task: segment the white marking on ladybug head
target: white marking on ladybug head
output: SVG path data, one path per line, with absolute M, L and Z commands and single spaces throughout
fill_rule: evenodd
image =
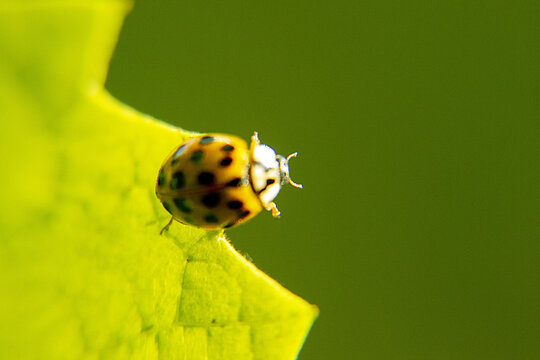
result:
M 272 148 L 264 144 L 258 144 L 254 147 L 251 162 L 250 175 L 253 188 L 262 203 L 266 205 L 271 203 L 276 197 L 280 191 L 281 186 L 288 183 L 297 188 L 302 188 L 303 186 L 291 180 L 289 174 L 289 168 L 288 161 L 292 158 L 298 155 L 294 153 L 285 158 L 277 154 Z
M 250 171 L 251 181 L 254 190 L 263 204 L 268 204 L 277 196 L 281 188 L 280 179 L 280 164 L 278 160 L 276 152 L 268 145 L 260 144 L 255 146 L 251 161 L 251 167 Z

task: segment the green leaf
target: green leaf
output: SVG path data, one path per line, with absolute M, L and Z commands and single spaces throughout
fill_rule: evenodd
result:
M 34 358 L 53 359 L 96 358 L 132 359 L 143 358 L 178 359 L 295 359 L 318 309 L 286 290 L 247 261 L 232 248 L 222 232 L 203 230 L 175 223 L 164 237 L 158 233 L 169 218 L 153 193 L 156 175 L 165 156 L 188 136 L 186 132 L 139 113 L 115 100 L 103 90 L 107 67 L 124 15 L 131 5 L 124 1 L 65 1 L 0 1 L 0 158 L 2 162 L 0 224 L 0 358 Z

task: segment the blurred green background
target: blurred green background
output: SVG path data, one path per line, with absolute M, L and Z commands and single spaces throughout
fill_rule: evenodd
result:
M 107 86 L 111 93 L 133 107 L 191 131 L 233 133 L 248 139 L 254 129 L 260 132 L 261 139 L 284 155 L 297 150 L 301 155 L 291 163 L 293 180 L 305 184 L 305 190 L 285 189 L 276 201 L 284 216 L 278 222 L 265 213 L 243 226 L 228 232 L 236 248 L 252 257 L 255 264 L 288 288 L 320 307 L 321 312 L 299 359 L 536 359 L 540 358 L 540 190 L 539 167 L 540 107 L 540 2 L 536 1 L 236 1 L 138 1 L 124 27 L 112 63 Z

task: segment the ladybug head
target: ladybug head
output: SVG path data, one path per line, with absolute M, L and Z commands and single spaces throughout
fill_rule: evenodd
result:
M 277 154 L 269 145 L 261 144 L 258 138 L 258 134 L 255 132 L 252 138 L 251 148 L 250 177 L 252 187 L 260 200 L 267 210 L 272 210 L 273 217 L 279 217 L 279 213 L 273 201 L 280 191 L 281 186 L 288 183 L 297 188 L 302 188 L 303 186 L 292 181 L 289 174 L 289 160 L 297 156 L 297 152 L 285 157 Z
M 299 188 L 303 188 L 303 185 L 295 183 L 290 177 L 289 172 L 290 174 L 289 167 L 289 160 L 292 158 L 297 156 L 299 154 L 296 152 L 289 155 L 285 158 L 284 156 L 278 155 L 276 157 L 279 162 L 280 170 L 281 185 L 284 185 L 288 183 L 294 187 Z

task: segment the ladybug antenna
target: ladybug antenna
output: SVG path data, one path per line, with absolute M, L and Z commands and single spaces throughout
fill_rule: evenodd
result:
M 290 159 L 295 157 L 299 154 L 296 152 L 289 155 L 285 158 L 280 156 L 280 165 L 282 176 L 282 184 L 288 183 L 294 187 L 299 188 L 303 188 L 303 185 L 295 183 L 290 177 L 289 174 L 289 167 L 288 163 Z

